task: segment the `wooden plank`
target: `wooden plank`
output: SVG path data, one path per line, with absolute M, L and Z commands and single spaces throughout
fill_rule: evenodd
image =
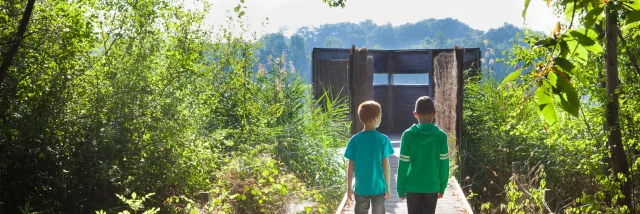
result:
M 347 85 L 348 81 L 347 74 L 347 60 L 316 60 L 314 65 L 316 70 L 313 75 L 313 91 L 315 99 L 319 99 L 326 91 L 334 98 L 348 98 L 348 89 Z
M 373 57 L 374 63 L 373 69 L 374 73 L 387 73 L 388 69 L 388 60 L 385 59 L 389 58 L 387 56 L 389 52 L 390 51 L 375 51 L 369 50 L 369 55 Z
M 319 48 L 315 48 L 314 47 L 313 52 L 317 53 L 315 57 L 317 59 L 323 60 L 336 59 L 347 59 L 349 55 L 349 49 L 333 49 Z
M 391 86 L 383 85 L 374 85 L 374 100 L 379 103 L 381 104 L 382 112 L 382 119 L 380 127 L 377 130 L 384 133 L 388 133 L 392 130 L 389 129 L 388 121 L 391 117 L 392 113 L 390 112 L 388 108 L 390 105 L 388 104 L 389 100 L 387 94 L 388 89 L 387 88 Z
M 403 132 L 417 122 L 413 114 L 415 102 L 419 97 L 423 96 L 427 96 L 429 93 L 429 85 L 394 85 L 393 96 L 394 97 L 393 104 L 394 110 L 392 116 L 394 120 L 394 126 L 393 133 L 401 133 Z
M 396 56 L 401 56 L 396 64 L 395 73 L 427 73 L 432 72 L 433 64 L 432 60 L 434 51 L 452 50 L 450 49 L 410 49 L 408 50 L 395 50 Z M 349 49 L 321 48 L 314 48 L 312 52 L 317 54 L 312 59 L 321 59 L 325 60 L 332 59 L 347 59 L 349 54 Z M 370 56 L 374 57 L 374 67 L 373 71 L 376 73 L 387 73 L 388 69 L 387 53 L 391 50 L 368 50 Z M 479 48 L 465 48 L 464 71 L 474 67 L 480 69 L 481 65 L 480 61 L 481 55 Z M 413 63 L 424 63 L 423 66 L 414 66 Z
M 407 51 L 393 51 L 393 61 L 395 68 L 395 73 L 399 74 L 420 73 L 427 73 L 431 72 L 432 68 L 432 59 L 429 51 L 414 51 L 411 50 Z

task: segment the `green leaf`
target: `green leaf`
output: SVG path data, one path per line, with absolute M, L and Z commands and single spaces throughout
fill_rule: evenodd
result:
M 566 3 L 565 16 L 565 20 L 567 23 L 571 22 L 572 17 L 574 13 L 574 3 L 572 2 L 567 4 Z
M 575 67 L 573 63 L 566 59 L 564 58 L 558 57 L 554 59 L 555 66 L 556 65 L 563 71 L 567 73 L 572 73 L 572 72 Z
M 622 33 L 626 35 L 631 35 L 631 39 L 635 39 L 640 32 L 639 30 L 635 30 L 640 26 L 640 22 L 636 22 L 623 26 L 621 29 Z
M 134 191 L 131 195 L 132 199 L 136 199 L 137 196 L 135 192 Z
M 625 2 L 624 4 L 628 6 L 633 10 L 640 11 L 640 1 L 638 0 L 636 0 L 630 3 L 631 2 Z
M 632 11 L 631 11 L 627 14 L 626 21 L 627 24 L 631 24 L 640 21 L 640 9 Z
M 525 0 L 525 3 L 524 8 L 522 12 L 522 18 L 526 20 L 526 13 L 528 9 L 530 2 L 530 0 Z
M 534 45 L 534 47 L 548 47 L 552 46 L 556 44 L 556 40 L 552 38 L 546 38 L 548 39 L 544 39 L 537 41 Z
M 570 29 L 569 34 L 575 39 L 579 42 L 579 44 L 586 46 L 590 46 L 596 44 L 597 34 L 592 30 L 585 30 L 585 28 L 579 28 L 581 29 L 571 30 Z
M 577 40 L 571 40 L 566 42 L 569 49 L 569 52 L 571 55 L 573 57 L 571 58 L 583 63 L 587 61 L 588 55 L 588 51 L 585 46 L 579 44 Z
M 538 109 L 542 116 L 549 125 L 555 126 L 557 123 L 557 117 L 556 112 L 553 105 L 553 99 L 551 91 L 551 87 L 549 83 L 544 79 L 542 84 L 536 91 L 536 95 L 537 99 Z
M 584 19 L 584 26 L 587 28 L 591 28 L 598 19 L 599 21 L 602 17 L 602 12 L 604 11 L 604 7 L 600 6 L 597 6 L 597 7 L 590 10 L 589 10 Z
M 549 79 L 551 84 L 554 88 L 553 92 L 560 98 L 560 103 L 562 108 L 567 112 L 576 117 L 578 117 L 578 113 L 580 108 L 580 103 L 579 98 L 577 92 L 567 78 L 566 74 L 559 71 L 554 72 L 549 72 Z
M 603 53 L 604 50 L 600 44 L 596 42 L 598 38 L 598 35 L 594 30 L 590 29 L 589 29 L 582 28 L 570 31 L 571 36 L 578 41 L 578 43 L 584 46 L 590 51 L 596 54 Z
M 588 50 L 596 54 L 599 54 L 603 52 L 602 46 L 596 42 L 598 34 L 593 30 L 581 28 L 582 29 L 570 30 L 569 33 L 562 36 L 562 39 L 566 41 L 571 54 L 574 59 L 580 62 L 586 62 L 588 55 Z
M 568 45 L 567 41 L 562 40 L 559 42 L 560 48 L 560 57 L 565 58 L 566 58 L 571 51 Z
M 513 72 L 506 77 L 502 82 L 500 86 L 501 87 L 502 87 L 507 83 L 513 80 L 519 76 L 522 72 L 525 69 L 523 68 Z
M 240 11 L 241 7 L 241 5 L 239 5 L 234 8 L 234 12 L 238 13 Z

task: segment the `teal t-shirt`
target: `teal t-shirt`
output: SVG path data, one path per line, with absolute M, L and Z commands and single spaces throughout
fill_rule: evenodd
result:
M 355 187 L 354 194 L 359 195 L 366 196 L 384 194 L 386 191 L 386 184 L 384 176 L 384 172 L 382 166 L 382 159 L 387 157 L 394 153 L 394 150 L 388 137 L 375 130 L 371 130 L 358 133 L 351 138 L 345 152 L 344 157 L 354 162 L 354 167 Z

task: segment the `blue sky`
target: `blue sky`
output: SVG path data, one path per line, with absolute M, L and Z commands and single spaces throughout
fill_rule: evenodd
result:
M 500 27 L 506 22 L 520 27 L 524 27 L 521 15 L 525 0 L 441 0 L 437 1 L 431 0 L 347 0 L 346 8 L 330 8 L 320 0 L 245 0 L 247 18 L 252 30 L 259 33 L 267 33 L 276 32 L 284 29 L 290 33 L 303 26 L 317 26 L 328 23 L 349 22 L 359 22 L 367 19 L 371 19 L 378 24 L 387 24 L 398 25 L 430 18 L 452 18 L 460 20 L 473 28 L 485 31 L 492 28 Z M 544 0 L 532 0 L 527 15 L 526 26 L 531 29 L 539 31 L 550 31 L 558 19 L 547 6 Z M 239 4 L 241 0 L 207 0 L 214 5 L 207 19 L 211 23 L 220 23 L 226 21 L 227 11 L 231 11 Z M 268 24 L 263 27 L 264 18 L 269 18 Z

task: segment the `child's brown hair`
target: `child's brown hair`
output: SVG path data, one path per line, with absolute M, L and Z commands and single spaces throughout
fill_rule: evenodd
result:
M 419 98 L 418 99 L 415 104 L 415 112 L 419 115 L 427 115 L 432 113 L 435 112 L 435 108 L 433 100 L 429 97 L 427 96 L 423 96 Z
M 381 112 L 381 106 L 376 102 L 372 100 L 368 101 L 366 101 L 359 105 L 358 112 L 359 118 L 362 123 L 366 123 L 369 122 L 379 116 L 380 116 Z

